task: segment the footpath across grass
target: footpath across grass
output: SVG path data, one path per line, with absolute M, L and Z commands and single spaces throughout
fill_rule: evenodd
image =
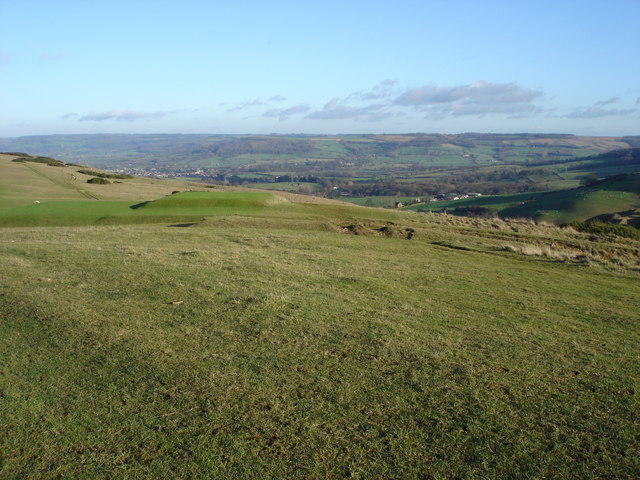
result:
M 638 432 L 640 367 L 640 284 L 637 271 L 618 266 L 515 253 L 499 248 L 502 243 L 575 247 L 580 243 L 619 256 L 638 244 L 612 238 L 594 242 L 584 235 L 547 227 L 332 206 L 289 204 L 262 208 L 249 214 L 221 215 L 177 228 L 176 224 L 0 228 L 0 478 L 40 479 L 45 478 L 289 478 L 293 479 L 378 478 L 633 478 L 640 469 Z M 384 236 L 377 228 L 392 220 L 397 231 L 414 230 L 411 240 Z M 361 229 L 342 228 L 357 220 Z

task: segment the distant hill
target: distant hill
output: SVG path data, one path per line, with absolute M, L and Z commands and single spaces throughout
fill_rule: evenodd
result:
M 278 164 L 292 160 L 357 162 L 375 168 L 382 163 L 414 164 L 423 162 L 426 166 L 459 165 L 481 165 L 485 164 L 535 161 L 592 155 L 612 150 L 632 147 L 640 143 L 639 137 L 590 137 L 555 134 L 488 134 L 466 133 L 457 135 L 423 134 L 389 135 L 289 136 L 278 135 L 264 136 L 257 135 L 111 134 L 30 136 L 11 138 L 0 138 L 0 151 L 27 151 L 35 155 L 48 155 L 66 161 L 78 161 L 98 167 L 128 166 L 141 168 L 160 167 L 191 167 L 196 166 L 218 168 L 243 165 L 248 168 L 268 162 Z
M 464 214 L 475 211 L 467 207 L 483 207 L 487 211 L 505 218 L 522 217 L 562 224 L 577 221 L 583 221 L 596 216 L 640 207 L 640 173 L 631 173 L 612 176 L 583 187 L 546 192 L 536 192 L 507 195 L 489 196 L 413 205 L 406 209 L 422 211 L 437 211 L 445 209 L 452 213 Z
M 525 201 L 518 205 L 503 209 L 499 214 L 504 217 L 526 217 L 558 223 L 568 223 L 574 221 L 583 221 L 598 215 L 640 207 L 640 173 L 613 176 L 583 187 L 540 194 L 530 201 Z

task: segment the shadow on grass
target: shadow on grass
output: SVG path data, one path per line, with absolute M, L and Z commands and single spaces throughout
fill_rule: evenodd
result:
M 194 222 L 192 223 L 186 223 L 178 224 L 168 225 L 168 227 L 179 227 L 181 228 L 190 227 L 197 224 Z
M 434 245 L 451 249 L 466 251 L 478 252 L 480 250 L 476 250 L 465 246 L 457 245 L 442 241 L 431 242 L 431 244 Z
M 151 201 L 145 201 L 134 205 L 132 205 L 128 208 L 133 209 L 138 209 L 143 207 L 147 205 Z

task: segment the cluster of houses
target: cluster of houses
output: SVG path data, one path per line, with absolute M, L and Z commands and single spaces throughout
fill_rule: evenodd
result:
M 175 169 L 168 167 L 134 168 L 136 167 L 122 167 L 117 169 L 107 168 L 108 171 L 120 174 L 125 174 L 130 175 L 156 178 L 160 179 L 182 177 L 199 177 L 203 179 L 209 178 L 217 175 L 216 169 L 210 168 Z
M 469 198 L 478 197 L 482 195 L 481 193 L 467 193 L 463 194 L 453 193 L 449 193 L 447 194 L 441 194 L 434 197 L 433 201 L 445 201 L 465 199 Z
M 423 199 L 417 198 L 411 201 L 405 203 L 398 201 L 394 204 L 395 208 L 401 208 L 405 206 L 413 205 L 421 203 L 458 200 L 477 197 L 482 196 L 482 194 L 473 192 L 464 194 L 454 193 L 440 194 L 435 196 L 428 199 Z

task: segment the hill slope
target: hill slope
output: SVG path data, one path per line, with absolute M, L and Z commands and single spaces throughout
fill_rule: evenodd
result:
M 454 135 L 429 134 L 379 135 L 237 135 L 131 134 L 55 135 L 0 138 L 0 151 L 27 151 L 33 154 L 54 156 L 65 161 L 80 161 L 97 166 L 111 166 L 115 163 L 142 166 L 164 166 L 168 164 L 178 165 L 219 166 L 238 164 L 250 164 L 262 160 L 261 155 L 277 162 L 289 160 L 292 156 L 301 158 L 338 159 L 357 158 L 368 159 L 370 163 L 376 163 L 375 157 L 404 158 L 413 160 L 430 157 L 430 163 L 449 162 L 471 164 L 471 154 L 480 163 L 511 161 L 522 162 L 537 158 L 546 153 L 552 157 L 568 157 L 600 153 L 616 149 L 637 146 L 638 137 L 595 137 L 554 134 L 490 134 L 467 133 Z
M 554 222 L 560 224 L 575 221 L 583 221 L 597 215 L 640 207 L 640 173 L 616 176 L 603 180 L 592 185 L 570 190 L 551 192 L 536 196 L 532 201 L 502 210 L 501 215 L 508 217 L 527 217 Z
M 192 185 L 185 182 L 158 182 L 150 179 L 139 177 L 131 179 L 124 179 L 112 180 L 110 185 L 91 184 L 86 181 L 95 176 L 82 173 L 88 168 L 77 165 L 65 165 L 55 166 L 30 161 L 20 162 L 14 160 L 21 158 L 15 155 L 0 155 L 0 208 L 31 204 L 35 201 L 82 200 L 151 200 L 163 195 L 169 194 L 174 190 L 180 188 L 188 188 Z M 200 184 L 199 189 L 205 188 Z
M 434 202 L 425 204 L 418 204 L 406 207 L 407 210 L 430 211 L 438 211 L 445 208 L 455 212 L 455 209 L 473 206 L 485 207 L 504 218 L 523 217 L 560 224 L 564 224 L 576 221 L 583 221 L 595 216 L 640 207 L 640 173 L 633 173 L 614 176 L 594 183 L 590 186 L 547 192 L 534 192 L 509 195 L 487 196 L 451 201 Z
M 482 478 L 630 478 L 638 471 L 639 358 L 640 242 L 613 236 L 598 236 L 527 222 L 509 222 L 290 201 L 275 203 L 269 194 L 212 192 L 175 194 L 146 202 L 74 201 L 72 205 L 154 212 L 198 209 L 197 222 L 132 224 L 115 217 L 116 225 L 0 227 L 0 478 Z M 56 205 L 48 219 L 63 218 L 69 204 L 53 201 L 24 208 Z

